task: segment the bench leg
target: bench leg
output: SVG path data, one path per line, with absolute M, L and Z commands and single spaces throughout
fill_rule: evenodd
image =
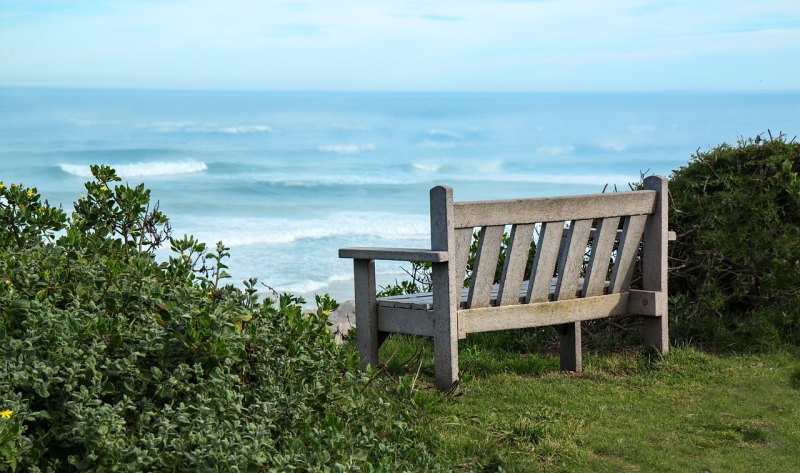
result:
M 458 377 L 458 338 L 450 336 L 441 336 L 437 334 L 434 337 L 434 359 L 435 381 L 436 387 L 441 391 L 446 392 L 450 390 Z
M 354 265 L 355 306 L 357 346 L 360 357 L 360 368 L 364 369 L 370 365 L 374 367 L 378 366 L 378 352 L 379 344 L 377 306 L 375 287 L 375 269 L 373 260 L 363 260 L 355 259 Z
M 560 336 L 560 371 L 582 372 L 582 366 L 581 331 L 581 322 L 577 322 L 556 326 Z
M 668 320 L 667 316 L 651 317 L 648 316 L 643 319 L 645 344 L 649 347 L 653 347 L 658 353 L 666 354 L 669 349 L 668 324 Z

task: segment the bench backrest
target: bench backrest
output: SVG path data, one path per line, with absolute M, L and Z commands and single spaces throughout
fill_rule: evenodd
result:
M 643 257 L 645 289 L 665 291 L 666 245 L 666 179 L 652 175 L 645 180 L 645 190 L 628 192 L 574 196 L 492 201 L 452 202 L 452 190 L 443 186 L 431 189 L 431 213 L 432 249 L 449 251 L 451 295 L 458 297 L 467 267 L 469 250 L 475 230 L 479 233 L 478 247 L 473 263 L 465 309 L 543 302 L 549 301 L 553 276 L 557 276 L 552 301 L 620 293 L 628 290 L 636 259 L 644 234 L 645 250 Z M 511 228 L 497 292 L 492 294 L 499 254 L 506 228 Z M 532 239 L 536 244 L 536 253 L 529 275 L 526 270 Z M 606 279 L 612 258 L 611 275 L 607 286 Z M 579 284 L 584 263 L 583 285 Z M 586 250 L 589 245 L 591 249 L 586 262 Z M 529 279 L 526 290 L 522 283 Z

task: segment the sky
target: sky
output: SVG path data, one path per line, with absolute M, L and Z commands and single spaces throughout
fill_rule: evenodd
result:
M 303 0 L 0 0 L 0 85 L 14 86 L 244 90 L 404 91 L 747 91 L 800 90 L 800 1 L 796 0 L 585 0 L 441 0 L 433 1 Z

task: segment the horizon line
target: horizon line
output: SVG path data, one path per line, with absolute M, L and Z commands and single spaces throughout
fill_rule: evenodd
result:
M 692 89 L 577 89 L 573 90 L 557 89 L 525 90 L 486 90 L 476 89 L 454 90 L 419 89 L 409 90 L 387 89 L 300 89 L 278 88 L 223 88 L 201 87 L 138 86 L 29 85 L 25 85 L 10 83 L 0 83 L 0 89 L 62 90 L 91 91 L 159 92 L 195 92 L 218 93 L 319 93 L 323 94 L 342 93 L 365 94 L 480 94 L 488 95 L 535 94 L 692 94 L 696 93 L 705 94 L 740 94 L 744 93 L 785 94 L 800 93 L 800 88 L 792 89 L 708 89 L 704 88 Z

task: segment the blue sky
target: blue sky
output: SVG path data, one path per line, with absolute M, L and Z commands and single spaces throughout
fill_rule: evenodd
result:
M 285 1 L 263 0 L 0 0 L 0 85 L 149 88 L 303 90 L 511 91 L 770 90 L 800 90 L 800 0 L 587 1 L 571 0 L 449 0 L 427 1 L 309 0 Z

